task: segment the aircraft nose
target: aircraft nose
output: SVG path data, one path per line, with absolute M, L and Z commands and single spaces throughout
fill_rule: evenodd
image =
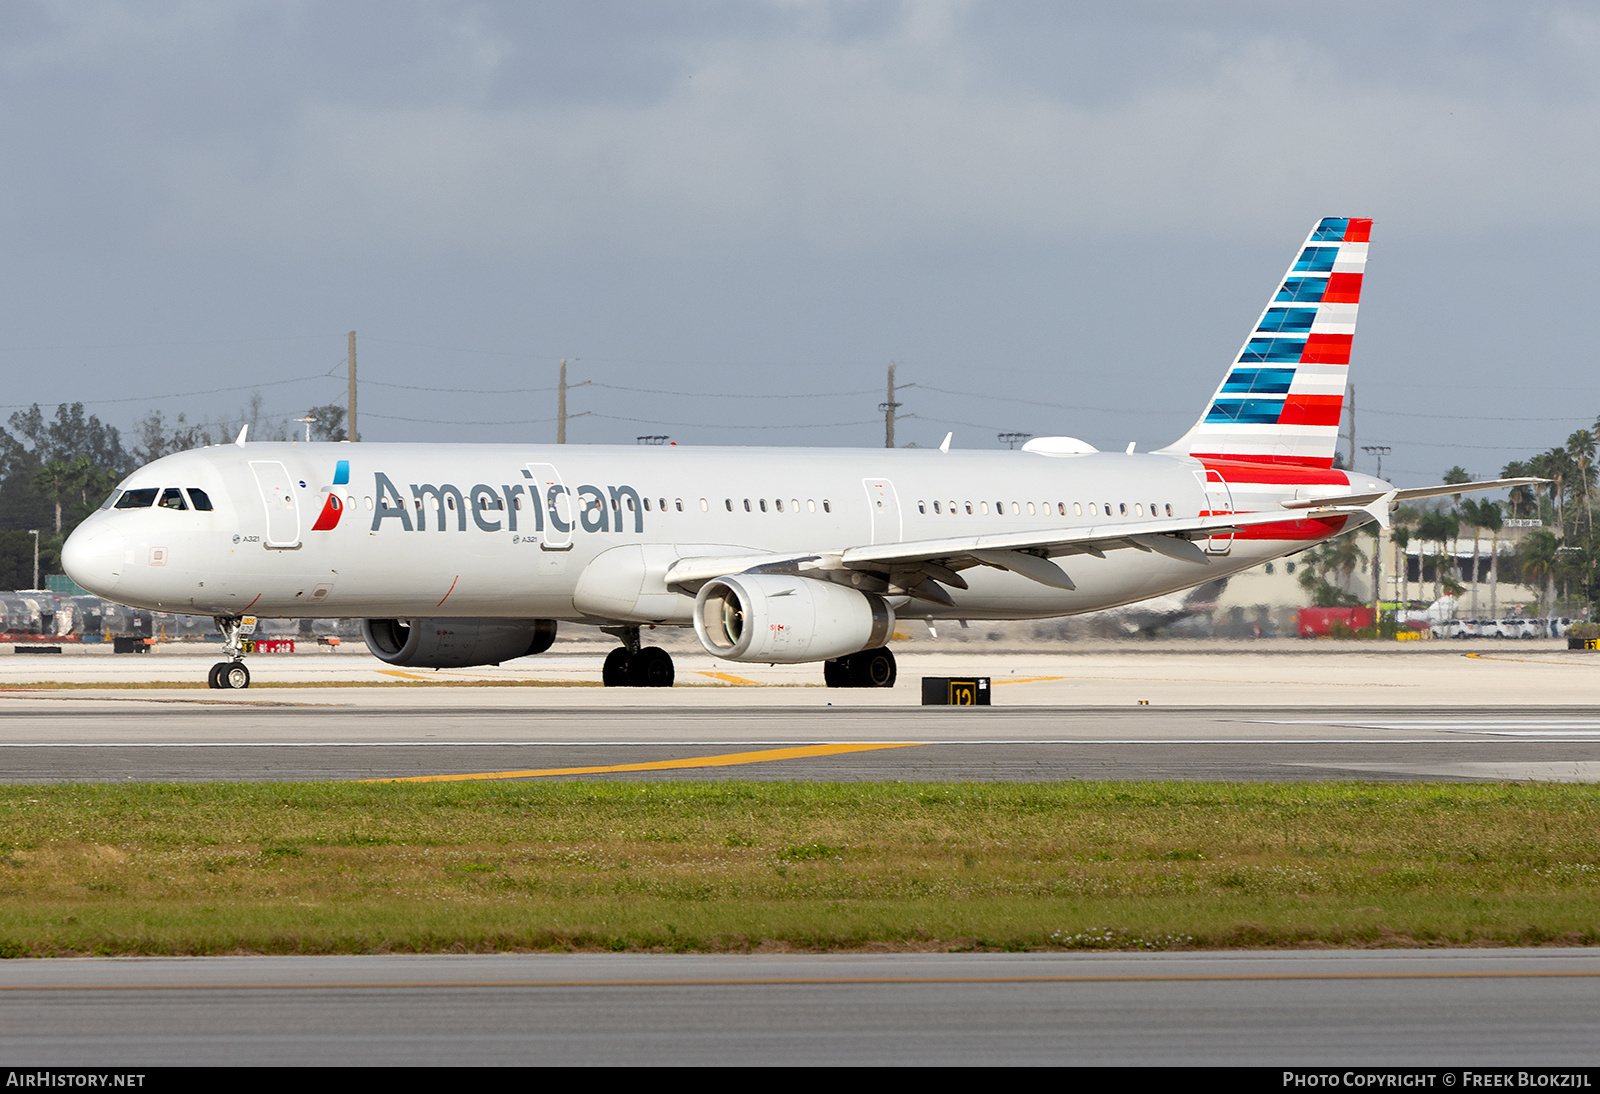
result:
M 69 536 L 61 551 L 62 567 L 70 578 L 83 588 L 98 596 L 109 597 L 121 578 L 124 567 L 125 546 L 120 535 L 113 530 L 102 527 L 81 527 Z

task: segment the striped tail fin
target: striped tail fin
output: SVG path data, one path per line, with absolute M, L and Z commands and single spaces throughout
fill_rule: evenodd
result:
M 1320 467 L 1331 467 L 1337 441 L 1371 225 L 1370 219 L 1324 218 L 1313 230 L 1212 399 L 1206 412 L 1184 437 L 1162 451 L 1203 458 Z

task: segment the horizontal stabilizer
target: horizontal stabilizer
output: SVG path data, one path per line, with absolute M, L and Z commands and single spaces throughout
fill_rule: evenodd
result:
M 1549 480 L 1538 478 L 1509 478 L 1503 479 L 1392 490 L 1385 492 L 1373 491 L 1283 502 L 1284 509 L 1319 509 L 1325 507 L 1358 507 L 1364 509 L 1383 497 L 1390 497 L 1394 503 L 1436 497 L 1521 486 L 1546 484 Z

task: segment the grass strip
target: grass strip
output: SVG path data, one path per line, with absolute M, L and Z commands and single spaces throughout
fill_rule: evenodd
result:
M 948 784 L 694 783 L 611 781 L 432 784 L 103 784 L 0 787 L 0 955 L 433 952 L 531 950 L 737 951 L 1143 949 L 1316 946 L 1597 944 L 1600 940 L 1600 788 L 1578 784 L 1144 783 Z

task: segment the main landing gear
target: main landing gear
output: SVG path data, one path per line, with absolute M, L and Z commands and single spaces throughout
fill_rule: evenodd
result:
M 827 686 L 833 688 L 861 687 L 882 688 L 893 688 L 897 677 L 897 667 L 895 657 L 887 647 L 878 647 L 824 662 L 824 680 Z
M 605 660 L 602 674 L 603 684 L 607 687 L 672 687 L 675 677 L 675 668 L 670 654 L 658 647 L 644 647 L 640 644 L 640 627 L 619 627 L 615 628 L 602 628 L 603 633 L 613 635 L 625 644 L 611 651 Z
M 242 630 L 242 616 L 217 616 L 215 621 L 224 639 L 224 645 L 230 660 L 212 665 L 208 675 L 208 686 L 213 689 L 239 690 L 249 688 L 250 674 L 243 661 Z

